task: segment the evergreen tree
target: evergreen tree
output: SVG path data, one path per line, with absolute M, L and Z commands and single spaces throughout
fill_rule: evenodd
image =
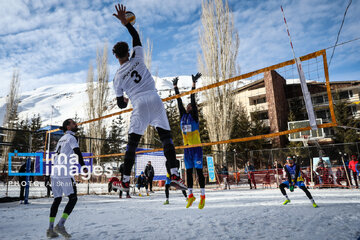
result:
M 352 115 L 350 107 L 346 101 L 339 101 L 335 103 L 335 109 L 334 107 L 335 112 L 336 120 L 339 126 L 354 127 L 354 128 L 359 127 L 359 120 L 356 120 L 354 116 Z M 355 142 L 359 141 L 358 133 L 357 135 L 355 129 L 348 129 L 339 127 L 335 128 L 334 128 L 335 134 L 335 141 L 338 143 L 344 143 Z
M 28 129 L 33 132 L 31 138 L 32 136 L 32 147 L 31 151 L 34 152 L 39 151 L 43 151 L 43 147 L 45 139 L 44 140 L 43 134 L 39 134 L 37 131 L 41 128 L 42 122 L 40 114 L 36 115 L 33 115 L 33 116 L 29 121 Z
M 124 127 L 124 121 L 121 115 L 119 115 L 116 119 L 112 120 L 111 130 L 110 130 L 108 138 L 110 140 L 106 143 L 108 150 L 107 150 L 109 154 L 124 152 L 126 148 L 125 134 Z M 118 161 L 122 158 L 120 157 L 114 157 L 113 160 Z
M 262 120 L 261 120 L 255 115 L 253 115 L 251 122 L 249 117 L 245 111 L 240 105 L 235 108 L 234 119 L 235 117 L 234 124 L 231 134 L 231 139 L 242 138 L 260 135 L 268 133 L 268 127 L 265 126 Z M 248 151 L 263 149 L 267 142 L 263 139 L 260 140 L 247 141 L 230 144 L 228 151 L 232 151 L 235 150 L 236 152 L 241 154 L 245 161 L 249 160 Z M 227 160 L 233 161 L 233 156 L 229 155 L 229 159 Z

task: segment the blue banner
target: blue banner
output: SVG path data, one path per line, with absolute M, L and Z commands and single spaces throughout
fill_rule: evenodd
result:
M 206 156 L 208 169 L 209 175 L 209 182 L 216 182 L 216 179 L 214 165 L 214 161 L 212 156 Z

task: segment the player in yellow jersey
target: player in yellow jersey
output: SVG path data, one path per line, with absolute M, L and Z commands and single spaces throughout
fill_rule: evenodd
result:
M 200 191 L 201 191 L 200 198 L 199 209 L 202 209 L 205 205 L 205 178 L 203 174 L 203 153 L 201 147 L 196 147 L 192 148 L 188 148 L 184 149 L 184 159 L 187 177 L 188 195 L 188 202 L 186 208 L 190 207 L 196 199 L 193 194 L 193 168 L 195 168 L 199 179 Z M 195 94 L 191 94 L 191 102 L 187 106 L 185 110 L 181 98 L 177 99 L 181 122 L 180 123 L 185 147 L 187 145 L 201 144 L 200 138 L 198 110 L 195 99 Z M 197 73 L 194 77 L 192 74 L 192 80 L 193 82 L 192 89 L 195 89 L 197 80 L 201 77 L 201 73 Z M 174 91 L 179 95 L 179 90 L 177 86 L 178 77 L 173 79 Z

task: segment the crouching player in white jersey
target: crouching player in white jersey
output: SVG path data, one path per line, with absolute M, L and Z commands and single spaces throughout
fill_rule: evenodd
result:
M 62 235 L 66 238 L 70 238 L 72 236 L 66 232 L 64 225 L 66 220 L 71 213 L 77 201 L 77 191 L 74 179 L 74 173 L 78 172 L 77 167 L 74 163 L 76 159 L 81 166 L 85 165 L 75 134 L 78 130 L 77 124 L 71 119 L 68 119 L 63 122 L 63 126 L 60 128 L 65 133 L 59 140 L 56 147 L 56 154 L 53 160 L 53 163 L 51 175 L 51 182 L 54 199 L 50 212 L 50 221 L 49 228 L 47 231 L 47 237 L 52 238 L 59 237 L 58 233 Z M 58 208 L 62 200 L 62 196 L 63 194 L 69 198 L 67 205 L 66 205 L 59 223 L 54 227 L 55 218 L 57 214 Z M 87 170 L 85 167 L 84 171 L 86 174 Z
M 282 193 L 285 197 L 286 199 L 283 205 L 290 203 L 290 200 L 286 193 L 285 188 L 289 188 L 291 192 L 293 192 L 295 187 L 296 186 L 303 190 L 315 208 L 318 207 L 314 200 L 313 199 L 311 194 L 306 187 L 303 179 L 300 172 L 300 165 L 294 163 L 294 161 L 289 155 L 286 160 L 286 163 L 284 167 L 288 180 L 281 183 L 279 187 Z
M 126 108 L 129 100 L 123 96 L 125 91 L 132 103 L 133 107 L 130 124 L 127 149 L 125 154 L 124 163 L 124 175 L 121 183 L 121 190 L 128 191 L 129 189 L 130 176 L 132 167 L 135 161 L 135 152 L 141 137 L 144 133 L 149 124 L 155 127 L 163 144 L 164 154 L 170 167 L 169 173 L 171 177 L 171 184 L 182 189 L 187 189 L 185 184 L 179 176 L 178 169 L 176 166 L 176 155 L 171 136 L 170 128 L 165 109 L 161 99 L 159 96 L 155 87 L 155 83 L 151 75 L 144 62 L 144 54 L 138 33 L 131 24 L 127 21 L 125 16 L 126 10 L 125 6 L 119 4 L 115 6 L 117 13 L 113 15 L 120 20 L 123 25 L 127 28 L 133 39 L 133 52 L 130 58 L 128 43 L 124 42 L 117 42 L 113 48 L 113 53 L 119 61 L 120 67 L 117 71 L 114 78 L 114 87 L 117 99 L 117 103 L 120 108 Z

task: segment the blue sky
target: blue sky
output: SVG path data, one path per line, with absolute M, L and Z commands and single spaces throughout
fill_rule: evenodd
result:
M 21 91 L 29 90 L 45 85 L 78 82 L 85 82 L 89 63 L 95 63 L 97 48 L 108 42 L 109 49 L 110 81 L 118 67 L 118 63 L 111 53 L 112 46 L 118 41 L 124 40 L 130 42 L 129 34 L 116 18 L 112 17 L 115 1 L 101 0 L 81 0 L 77 1 L 67 0 L 0 0 L 0 79 L 1 83 L 0 96 L 6 95 L 13 70 L 19 68 L 21 81 Z M 283 21 L 280 5 L 284 6 L 297 57 L 333 45 L 348 1 L 338 0 L 264 1 L 248 0 L 229 0 L 230 6 L 234 14 L 235 25 L 240 37 L 240 47 L 238 57 L 238 63 L 243 73 L 291 59 L 292 55 Z M 152 73 L 163 77 L 179 75 L 189 75 L 197 72 L 197 55 L 200 51 L 198 36 L 200 26 L 201 0 L 127 0 L 122 2 L 137 16 L 136 27 L 141 29 L 144 40 L 148 38 L 153 42 Z M 337 47 L 330 68 L 330 80 L 360 80 L 360 40 L 345 45 Z M 345 41 L 360 37 L 360 1 L 354 0 L 348 12 L 339 42 Z M 332 53 L 328 50 L 328 60 Z

